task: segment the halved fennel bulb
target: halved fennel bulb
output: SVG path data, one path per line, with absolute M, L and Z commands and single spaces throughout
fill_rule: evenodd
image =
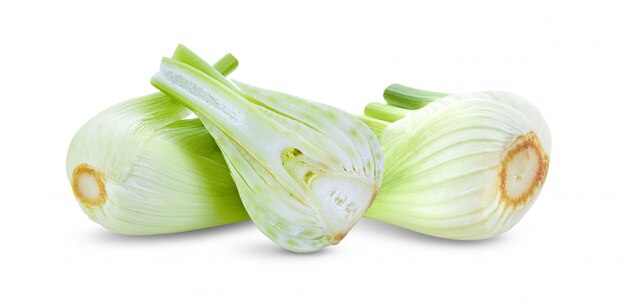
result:
M 247 211 L 259 229 L 274 242 L 289 250 L 297 252 L 311 252 L 339 242 L 365 212 L 379 191 L 382 173 L 382 154 L 378 141 L 366 125 L 351 115 L 337 109 L 289 95 L 232 82 L 216 72 L 188 49 L 180 46 L 172 59 L 163 58 L 159 72 L 152 79 L 153 85 L 191 109 L 199 118 L 215 139 L 225 158 Z
M 136 235 L 148 235 L 180 232 L 236 222 L 249 219 L 242 204 L 226 163 L 215 142 L 199 120 L 180 120 L 190 114 L 189 110 L 162 93 L 155 93 L 146 96 L 120 103 L 102 112 L 82 126 L 73 138 L 67 156 L 67 176 L 71 183 L 74 194 L 84 212 L 94 221 L 117 233 Z M 228 74 L 236 65 L 236 59 L 228 54 L 215 65 L 221 71 Z
M 379 130 L 384 121 L 392 122 L 378 132 L 385 158 L 385 170 L 381 192 L 365 216 L 436 237 L 469 240 L 488 238 L 505 232 L 518 222 L 535 201 L 544 183 L 548 170 L 551 139 L 547 124 L 535 106 L 519 96 L 503 92 L 486 92 L 452 95 L 413 90 L 393 84 L 384 95 L 393 99 L 392 105 L 367 105 L 364 121 Z

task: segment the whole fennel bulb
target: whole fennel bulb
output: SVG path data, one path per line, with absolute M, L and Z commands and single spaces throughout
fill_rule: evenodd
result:
M 198 119 L 183 120 L 191 111 L 162 93 L 156 93 L 120 103 L 100 113 L 83 125 L 73 138 L 67 154 L 67 175 L 79 205 L 88 217 L 108 229 L 118 233 L 133 235 L 150 235 L 180 232 L 242 221 L 250 219 L 243 206 L 225 161 L 215 142 Z M 237 66 L 237 60 L 228 54 L 215 64 L 216 68 L 227 74 Z
M 535 106 L 519 96 L 503 92 L 483 92 L 452 95 L 422 91 L 399 85 L 392 85 L 384 93 L 389 105 L 371 104 L 366 107 L 364 121 L 375 129 L 380 139 L 385 159 L 385 171 L 381 191 L 365 216 L 436 237 L 467 240 L 484 239 L 503 233 L 515 225 L 532 205 L 539 194 L 547 176 L 551 146 L 550 132 L 544 119 Z

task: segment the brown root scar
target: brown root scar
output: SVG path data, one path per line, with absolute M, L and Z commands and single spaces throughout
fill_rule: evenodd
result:
M 533 130 L 523 135 L 518 136 L 504 151 L 498 169 L 498 183 L 500 203 L 504 203 L 505 208 L 511 207 L 515 208 L 523 205 L 529 201 L 541 187 L 545 181 L 549 165 L 549 155 L 545 152 L 539 139 Z M 525 169 L 522 175 L 515 175 L 511 168 L 513 161 L 518 168 L 520 165 Z M 509 186 L 515 182 L 520 182 L 525 178 L 531 178 L 523 181 L 521 189 L 514 189 L 518 192 L 514 194 Z
M 107 194 L 103 176 L 102 174 L 93 167 L 84 163 L 76 166 L 73 172 L 71 182 L 73 192 L 78 201 L 84 205 L 91 207 L 105 205 L 107 198 Z
M 330 244 L 332 245 L 336 245 L 337 244 L 346 236 L 347 232 L 341 232 L 337 234 L 330 240 Z

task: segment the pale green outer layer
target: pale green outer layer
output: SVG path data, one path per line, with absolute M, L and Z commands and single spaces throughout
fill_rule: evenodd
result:
M 154 94 L 123 102 L 104 111 L 85 124 L 77 133 L 73 139 L 67 155 L 67 176 L 71 181 L 74 168 L 80 164 L 88 164 L 103 174 L 108 200 L 102 205 L 91 205 L 79 203 L 85 213 L 94 221 L 115 232 L 134 235 L 147 235 L 180 232 L 242 221 L 249 218 L 241 202 L 225 161 L 214 141 L 199 120 L 179 120 L 190 114 L 189 110 L 162 93 Z
M 551 139 L 548 127 L 538 110 L 530 103 L 518 96 L 502 92 L 481 92 L 445 97 L 409 114 L 403 119 L 393 123 L 383 131 L 381 142 L 385 160 L 385 170 L 381 192 L 365 216 L 419 232 L 439 237 L 454 239 L 483 239 L 505 232 L 519 221 L 539 194 L 538 189 L 526 204 L 516 207 L 507 207 L 499 199 L 497 181 L 497 170 L 503 151 L 519 136 L 534 130 L 546 153 L 550 153 Z
M 260 89 L 239 83 L 232 85 L 215 73 L 207 74 L 179 61 L 164 58 L 160 70 L 151 81 L 156 87 L 180 101 L 195 112 L 215 139 L 224 154 L 245 206 L 252 219 L 261 231 L 280 246 L 296 252 L 315 251 L 340 241 L 366 210 L 379 189 L 382 175 L 382 153 L 378 142 L 367 126 L 354 117 L 337 109 L 284 94 Z M 195 58 L 184 63 L 194 64 Z

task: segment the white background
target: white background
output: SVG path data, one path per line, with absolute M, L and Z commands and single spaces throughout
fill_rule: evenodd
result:
M 624 302 L 625 255 L 626 107 L 626 11 L 619 1 L 425 1 L 421 2 L 329 1 L 264 1 L 250 2 L 228 1 L 101 1 L 1 1 L 0 10 L 0 302 L 192 302 L 255 301 L 430 302 Z M 180 41 L 212 61 L 231 51 L 242 63 L 233 77 L 256 85 L 293 93 L 359 114 L 366 103 L 381 100 L 384 87 L 395 82 L 435 91 L 462 92 L 495 89 L 515 92 L 533 100 L 551 125 L 553 143 L 550 172 L 543 191 L 532 210 L 513 230 L 497 238 L 476 242 L 456 242 L 432 238 L 369 220 L 362 220 L 341 244 L 316 254 L 298 255 L 279 249 L 249 222 L 183 234 L 149 237 L 127 237 L 110 233 L 88 219 L 77 206 L 65 175 L 65 153 L 73 133 L 89 118 L 117 102 L 154 91 L 148 82 L 163 56 L 169 55 Z

